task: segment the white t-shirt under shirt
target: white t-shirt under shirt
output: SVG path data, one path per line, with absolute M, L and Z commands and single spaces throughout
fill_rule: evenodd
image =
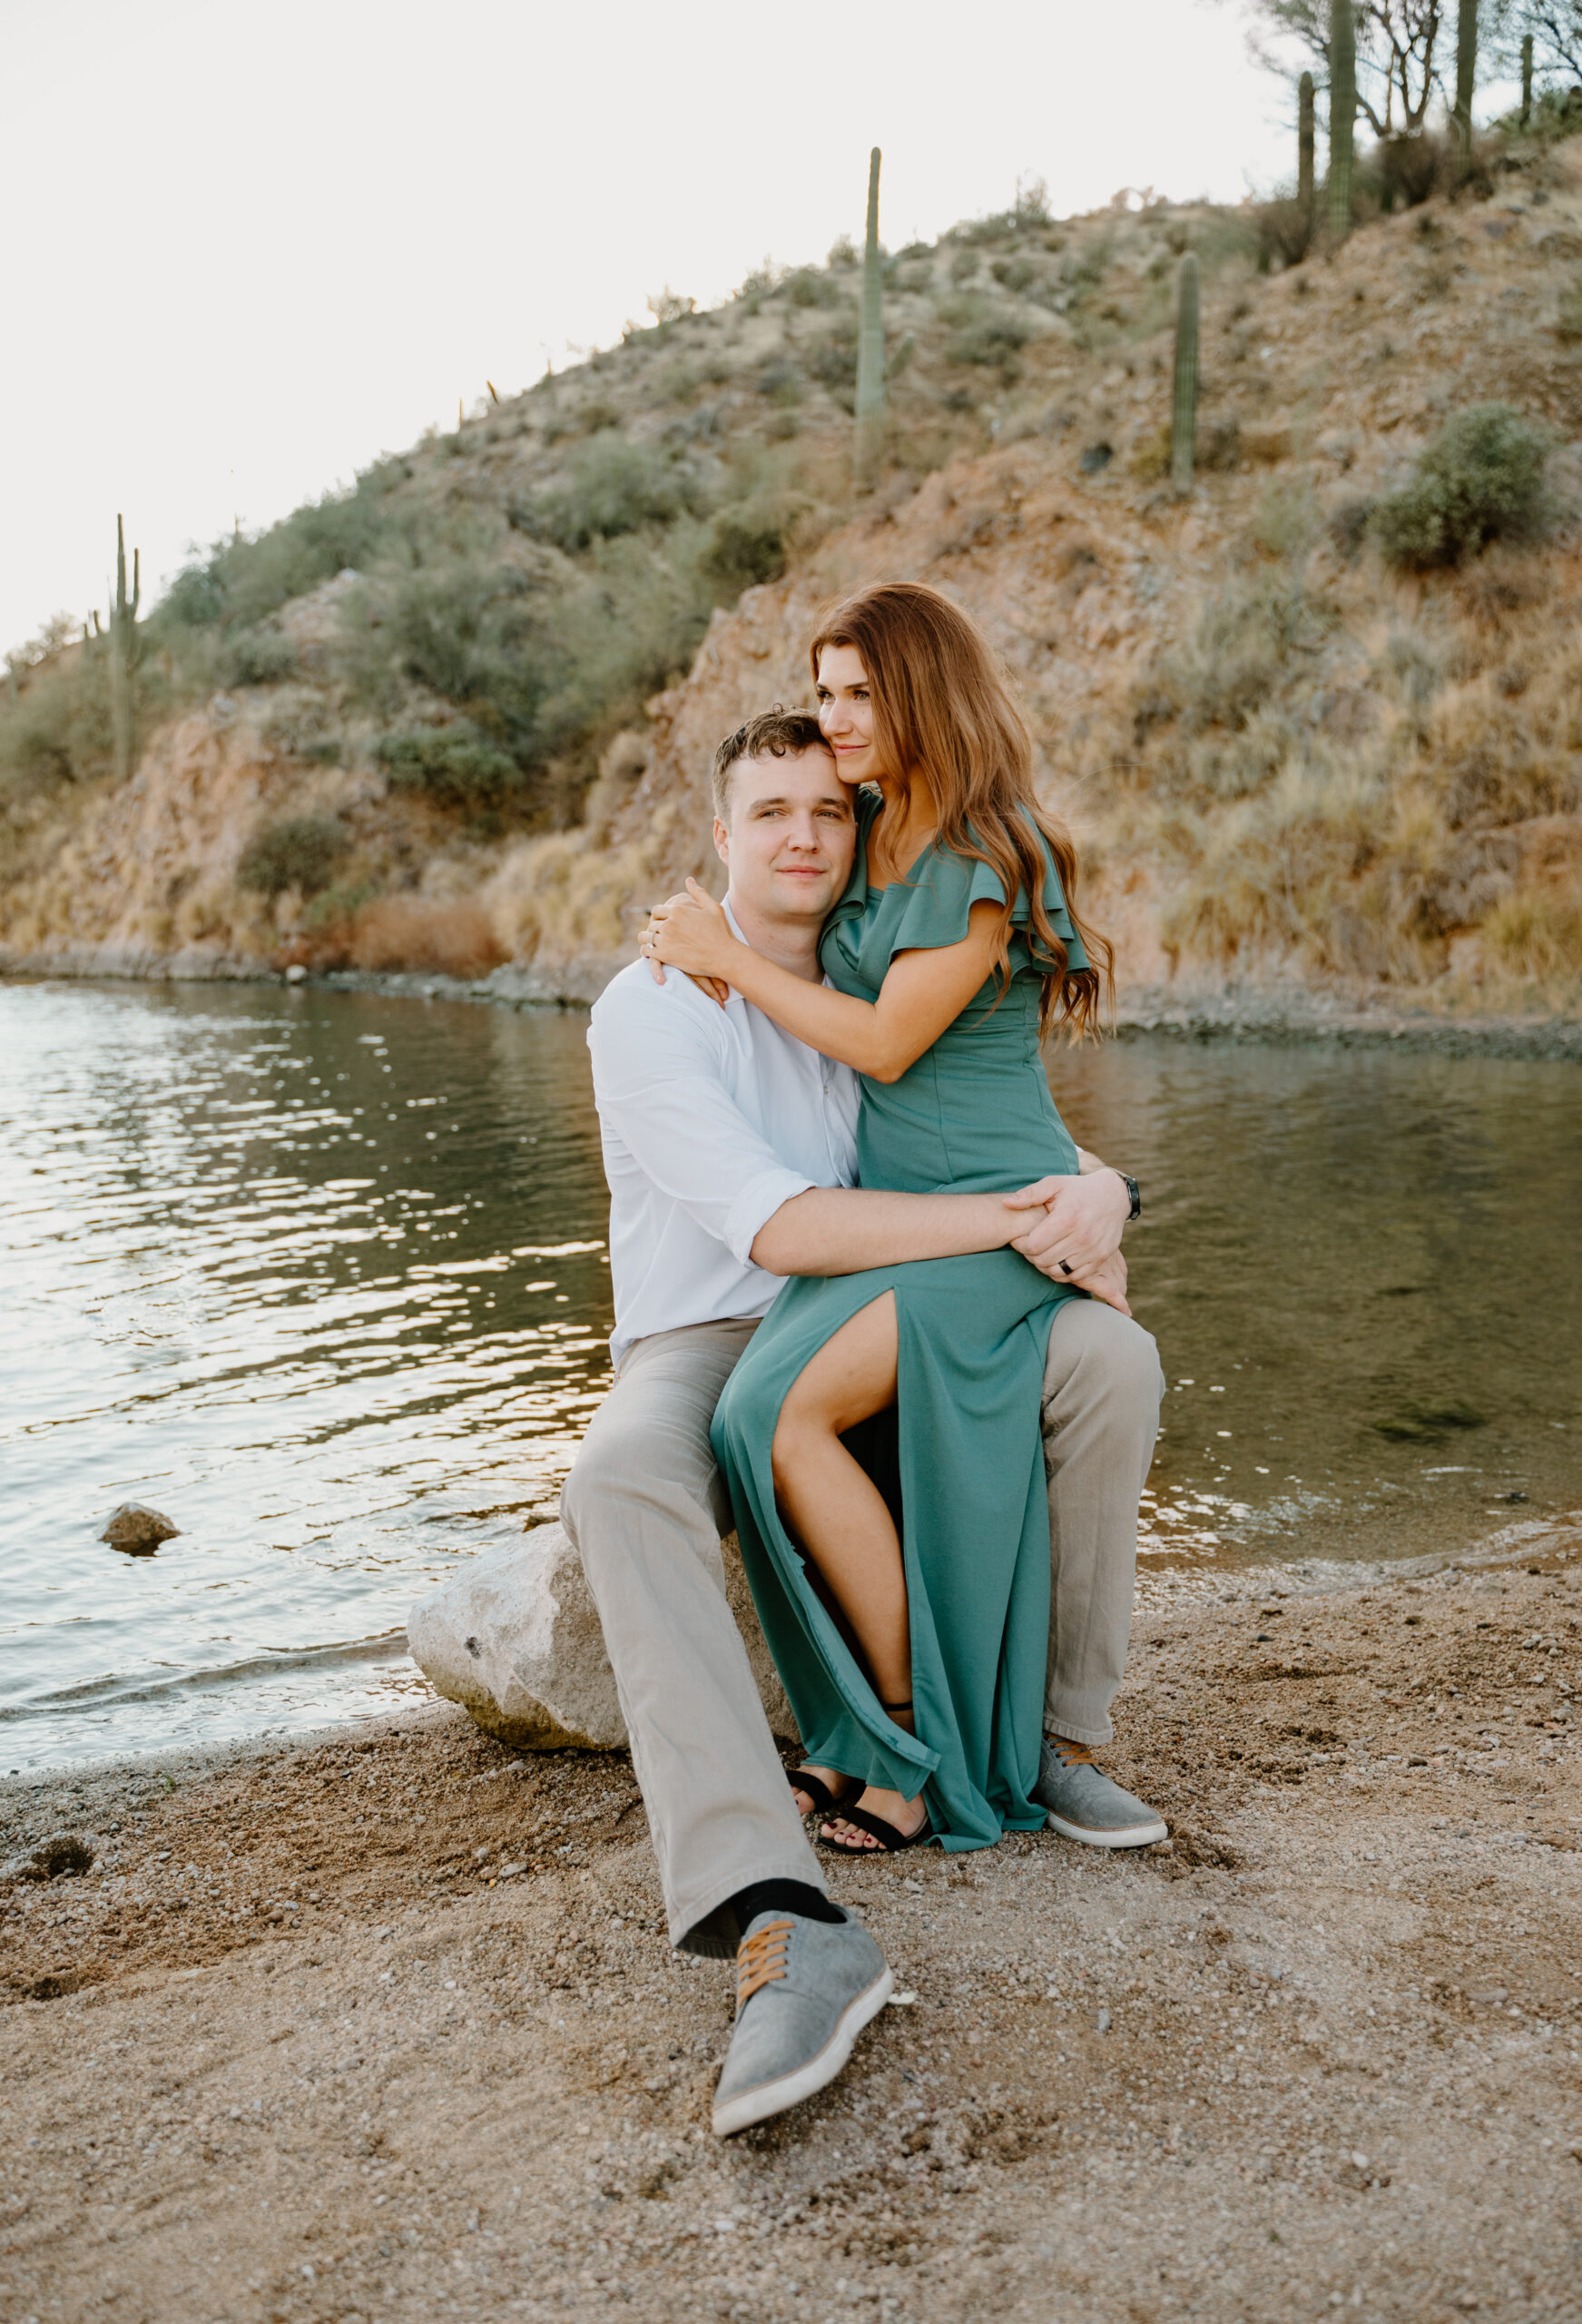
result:
M 642 961 L 621 970 L 594 1006 L 588 1038 L 611 1205 L 610 1250 L 615 1317 L 610 1349 L 616 1366 L 634 1341 L 684 1324 L 765 1315 L 782 1281 L 752 1263 L 749 1255 L 756 1234 L 782 1204 L 810 1187 L 853 1186 L 860 1085 L 856 1073 L 795 1039 L 732 990 L 724 1009 L 679 971 L 669 970 L 662 988 Z

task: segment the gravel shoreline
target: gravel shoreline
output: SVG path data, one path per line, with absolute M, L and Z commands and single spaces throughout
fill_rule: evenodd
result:
M 6 1783 L 0 1983 L 6 2011 L 0 2309 L 21 2319 L 106 2314 L 160 2324 L 427 2324 L 430 2318 L 876 2319 L 1227 2319 L 1576 2316 L 1582 2266 L 1582 1516 L 1507 1530 L 1482 1565 L 1149 1577 L 1109 1761 L 1171 1817 L 1168 1847 L 1107 1858 L 1044 1835 L 969 1858 L 835 1866 L 832 1886 L 880 1935 L 902 1988 L 833 2089 L 780 2122 L 722 2147 L 705 2132 L 707 2098 L 731 2025 L 729 1972 L 668 1955 L 640 1803 L 624 1755 L 514 1757 L 441 1705 L 320 1738 Z M 88 1870 L 20 1877 L 39 1843 L 70 1832 L 93 1855 Z

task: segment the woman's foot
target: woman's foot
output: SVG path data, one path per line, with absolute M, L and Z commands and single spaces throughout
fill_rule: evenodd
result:
M 897 1791 L 870 1787 L 863 1789 L 855 1805 L 865 1815 L 889 1826 L 906 1841 L 910 1841 L 929 1822 L 928 1812 L 921 1793 L 909 1801 Z M 875 1835 L 839 1816 L 827 1817 L 820 1827 L 820 1837 L 835 1846 L 851 1853 L 890 1853 L 883 1841 Z
M 853 1798 L 859 1779 L 840 1771 L 810 1765 L 791 1772 L 790 1780 L 799 1816 L 804 1818 L 816 1811 L 828 1816 L 840 1803 Z

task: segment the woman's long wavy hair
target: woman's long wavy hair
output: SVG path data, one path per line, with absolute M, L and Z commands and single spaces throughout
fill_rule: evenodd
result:
M 860 654 L 870 685 L 877 751 L 885 770 L 919 775 L 927 783 L 938 814 L 937 845 L 992 866 L 1008 898 L 999 932 L 997 960 L 1004 991 L 1009 985 L 1008 950 L 1012 907 L 1019 891 L 1029 898 L 1028 941 L 1043 977 L 1039 1033 L 1064 1020 L 1077 1039 L 1097 1029 L 1101 994 L 1113 978 L 1113 946 L 1079 919 L 1075 904 L 1078 862 L 1070 834 L 1037 803 L 1032 782 L 1032 739 L 997 659 L 974 623 L 938 591 L 916 582 L 872 586 L 836 606 L 820 622 L 809 651 L 815 682 L 823 648 L 848 645 Z M 1033 827 L 1049 845 L 1072 919 L 1090 960 L 1101 965 L 1075 970 L 1044 903 L 1045 862 Z

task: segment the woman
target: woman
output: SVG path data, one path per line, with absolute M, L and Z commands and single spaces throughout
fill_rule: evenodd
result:
M 712 1428 L 762 1622 L 809 1751 L 792 1782 L 830 1844 L 851 1853 L 899 1849 L 932 1837 L 956 1851 L 1045 1823 L 1029 1796 L 1037 1775 L 1050 1579 L 1038 1401 L 1053 1310 L 1066 1296 L 1014 1250 L 787 1283 L 725 1389 Z M 1070 842 L 1035 802 L 1029 736 L 986 642 L 967 617 L 932 589 L 898 583 L 866 590 L 826 621 L 810 649 L 823 730 L 845 782 L 862 785 L 854 874 L 820 940 L 828 988 L 807 984 L 751 951 L 697 884 L 657 911 L 644 946 L 653 959 L 730 983 L 783 1028 L 864 1077 L 858 1140 L 860 1183 L 888 1189 L 989 1191 L 1077 1167 L 1076 1150 L 1054 1107 L 1039 1058 L 1040 1035 L 1060 1015 L 1086 1030 L 1096 1010 L 1099 981 L 1069 900 L 1076 866 Z M 847 1438 L 895 1409 L 892 1452 L 862 1466 Z

